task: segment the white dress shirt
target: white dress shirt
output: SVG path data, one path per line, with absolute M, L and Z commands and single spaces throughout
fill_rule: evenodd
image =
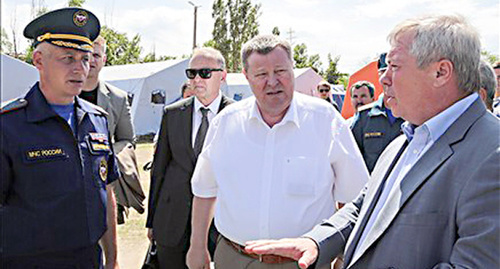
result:
M 220 233 L 231 240 L 242 245 L 248 240 L 263 239 L 274 239 L 299 236 L 308 231 L 335 212 L 335 200 L 346 203 L 355 198 L 368 179 L 368 173 L 358 148 L 346 122 L 331 105 L 321 99 L 294 92 L 293 100 L 282 121 L 271 128 L 263 121 L 257 106 L 255 97 L 251 97 L 230 106 L 217 115 L 210 125 L 203 150 L 199 157 L 192 179 L 193 194 L 203 198 L 216 197 L 215 224 Z
M 200 108 L 204 107 L 209 109 L 208 114 L 207 112 L 208 122 L 210 123 L 218 112 L 221 103 L 222 95 L 220 91 L 218 95 L 207 108 L 195 97 L 194 100 L 194 104 L 192 117 L 192 138 L 191 140 L 193 149 L 195 142 L 197 133 L 202 121 L 202 114 Z
M 416 127 L 407 122 L 403 123 L 402 128 L 409 142 L 408 146 L 403 153 L 386 181 L 384 188 L 370 217 L 367 223 L 360 239 L 356 246 L 355 255 L 359 255 L 358 251 L 364 240 L 376 221 L 379 214 L 382 209 L 387 203 L 387 197 L 391 196 L 393 192 L 398 190 L 404 177 L 416 163 L 428 150 L 446 131 L 472 104 L 479 97 L 475 92 L 469 96 L 457 102 L 442 112 L 430 119 L 420 126 Z

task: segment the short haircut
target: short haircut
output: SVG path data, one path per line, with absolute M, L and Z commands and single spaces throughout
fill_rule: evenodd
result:
M 416 58 L 418 67 L 422 69 L 426 67 L 431 63 L 446 59 L 452 62 L 454 67 L 454 73 L 457 80 L 458 88 L 466 92 L 474 92 L 479 90 L 480 86 L 479 72 L 480 52 L 481 45 L 478 32 L 467 21 L 462 15 L 441 15 L 439 16 L 428 16 L 405 20 L 394 28 L 388 37 L 390 44 L 394 45 L 402 34 L 408 33 L 413 34 L 413 40 L 410 46 L 409 53 Z
M 251 54 L 255 52 L 259 54 L 265 55 L 273 51 L 276 47 L 280 47 L 284 49 L 290 61 L 292 62 L 291 47 L 289 43 L 285 40 L 275 35 L 258 35 L 253 38 L 247 42 L 243 45 L 241 54 L 243 66 L 245 70 L 248 70 L 248 59 Z
M 370 95 L 371 98 L 375 97 L 374 96 L 374 92 L 375 88 L 373 84 L 371 82 L 367 81 L 359 81 L 357 82 L 351 86 L 350 91 L 351 97 L 353 89 L 358 89 L 364 86 L 368 88 Z
M 322 81 L 318 83 L 317 88 L 318 89 L 321 87 L 327 87 L 330 91 L 331 87 L 331 86 L 327 81 L 323 80 Z
M 196 57 L 197 56 L 202 56 L 208 58 L 214 59 L 217 63 L 221 69 L 225 69 L 225 60 L 223 56 L 220 51 L 214 48 L 210 47 L 203 47 L 201 48 L 196 48 L 194 51 L 190 61 Z
M 493 69 L 489 63 L 484 60 L 481 60 L 479 70 L 480 76 L 481 88 L 485 89 L 487 93 L 487 98 L 486 103 L 490 105 L 491 106 L 493 102 L 494 97 L 497 85 L 496 76 Z
M 493 69 L 500 69 L 500 61 L 498 61 L 494 64 Z
M 105 55 L 107 46 L 106 44 L 106 41 L 100 34 L 93 42 L 93 44 L 96 44 L 102 47 L 103 48 L 103 52 Z

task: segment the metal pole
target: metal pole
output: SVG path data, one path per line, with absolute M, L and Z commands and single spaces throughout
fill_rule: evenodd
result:
M 192 1 L 188 1 L 188 3 L 194 7 L 194 23 L 193 40 L 193 49 L 197 48 L 196 47 L 196 41 L 197 23 L 197 11 L 198 7 L 201 7 L 201 5 L 195 5 Z
M 197 11 L 198 7 L 196 5 L 194 8 L 194 25 L 193 42 L 193 49 L 197 48 L 196 47 L 196 42 L 197 26 Z

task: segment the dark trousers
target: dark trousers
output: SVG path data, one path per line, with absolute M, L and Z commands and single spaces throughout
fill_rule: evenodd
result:
M 187 269 L 186 262 L 186 256 L 189 249 L 190 243 L 191 227 L 189 225 L 184 234 L 178 245 L 174 246 L 164 246 L 157 242 L 157 251 L 160 265 L 160 269 Z M 208 247 L 209 253 L 213 261 L 218 234 L 213 222 L 212 223 L 209 230 Z
M 11 258 L 0 258 L 0 268 L 5 269 L 103 269 L 102 251 L 98 244 L 93 246 L 69 251 L 65 251 L 35 255 L 20 256 Z

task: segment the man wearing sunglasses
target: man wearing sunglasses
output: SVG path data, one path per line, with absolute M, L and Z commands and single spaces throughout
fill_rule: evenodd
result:
M 151 174 L 151 184 L 149 204 L 149 209 L 146 226 L 149 228 L 148 237 L 157 242 L 160 268 L 172 268 L 177 269 L 186 267 L 185 257 L 189 246 L 189 240 L 191 232 L 191 220 L 190 215 L 192 199 L 190 180 L 199 154 L 202 148 L 207 129 L 215 115 L 233 101 L 220 93 L 220 86 L 225 80 L 226 75 L 224 58 L 219 51 L 211 48 L 201 48 L 195 50 L 185 73 L 189 80 L 194 96 L 184 99 L 165 107 L 160 129 L 160 132 L 154 156 Z M 217 235 L 216 230 L 212 227 L 208 248 L 213 252 Z
M 244 269 L 297 268 L 297 263 L 291 259 L 275 255 L 256 255 L 245 251 L 245 244 L 250 240 L 292 237 L 301 235 L 335 211 L 335 202 L 343 203 L 354 197 L 368 179 L 368 173 L 348 126 L 332 106 L 320 99 L 295 92 L 295 86 L 291 48 L 288 42 L 273 35 L 263 35 L 254 38 L 244 45 L 242 52 L 243 72 L 247 79 L 254 95 L 227 108 L 214 119 L 207 135 L 206 146 L 200 156 L 191 180 L 194 197 L 193 201 L 191 246 L 187 258 L 189 269 L 208 268 L 210 257 L 206 245 L 209 227 L 215 212 L 215 224 L 221 236 L 217 243 L 214 262 L 217 268 Z
M 340 111 L 338 105 L 335 101 L 331 99 L 331 93 L 330 95 L 331 88 L 330 84 L 326 81 L 322 80 L 317 86 L 317 90 L 320 95 L 320 99 L 321 98 L 332 104 L 337 111 Z

